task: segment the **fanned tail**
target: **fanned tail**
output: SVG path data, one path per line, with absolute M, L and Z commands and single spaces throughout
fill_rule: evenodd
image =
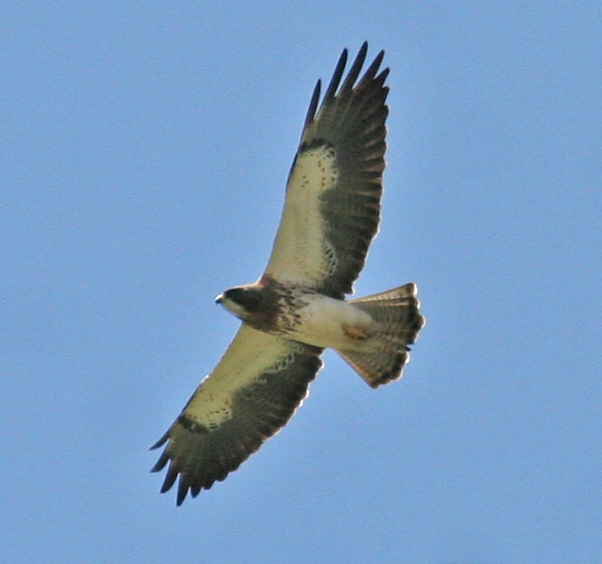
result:
M 377 322 L 376 329 L 366 342 L 364 348 L 357 350 L 336 350 L 373 389 L 401 377 L 403 367 L 409 360 L 409 345 L 413 344 L 425 322 L 419 311 L 419 302 L 416 297 L 417 289 L 416 284 L 410 283 L 388 291 L 350 301 L 350 303 L 367 313 Z

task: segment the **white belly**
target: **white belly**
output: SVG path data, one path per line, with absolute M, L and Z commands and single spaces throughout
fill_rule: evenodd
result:
M 300 311 L 300 321 L 288 335 L 292 339 L 323 348 L 329 347 L 341 350 L 351 350 L 358 349 L 362 342 L 370 336 L 372 327 L 374 323 L 371 316 L 349 303 L 322 295 L 316 294 L 309 299 L 307 304 Z

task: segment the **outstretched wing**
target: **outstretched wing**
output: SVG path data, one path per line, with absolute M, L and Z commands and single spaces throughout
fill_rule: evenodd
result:
M 152 448 L 168 444 L 152 471 L 157 472 L 170 464 L 161 490 L 162 494 L 172 487 L 179 475 L 177 505 L 181 505 L 189 490 L 194 498 L 202 489 L 209 489 L 215 481 L 223 480 L 253 453 L 258 450 L 262 443 L 285 425 L 307 394 L 308 386 L 322 365 L 319 356 L 323 349 L 263 333 L 243 324 L 231 344 L 214 370 L 198 387 L 177 419 L 167 432 Z
M 340 298 L 353 291 L 352 285 L 363 267 L 368 248 L 378 229 L 382 188 L 382 174 L 385 167 L 386 134 L 385 121 L 389 111 L 385 103 L 389 88 L 383 85 L 390 69 L 379 70 L 384 54 L 382 50 L 357 83 L 367 52 L 367 43 L 364 43 L 341 87 L 339 85 L 346 65 L 347 51 L 343 51 L 320 107 L 320 80 L 316 85 L 309 108 L 299 148 L 289 175 L 283 214 L 273 249 L 265 274 L 281 282 L 289 282 L 311 287 L 330 296 Z

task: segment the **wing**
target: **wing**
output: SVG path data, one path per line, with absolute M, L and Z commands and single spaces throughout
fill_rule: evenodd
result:
M 307 394 L 308 385 L 315 377 L 322 364 L 319 356 L 323 349 L 259 332 L 243 324 L 231 344 L 214 370 L 198 387 L 175 422 L 166 433 L 151 449 L 168 444 L 152 471 L 157 473 L 170 463 L 161 493 L 170 489 L 180 475 L 176 505 L 180 506 L 189 490 L 194 498 L 203 489 L 209 489 L 215 481 L 224 480 L 228 473 L 236 469 L 271 436 L 285 425 Z
M 300 145 L 289 175 L 283 214 L 265 274 L 279 281 L 308 286 L 338 299 L 353 291 L 352 285 L 362 269 L 369 246 L 378 229 L 382 188 L 382 174 L 385 167 L 385 121 L 389 111 L 385 103 L 389 88 L 383 85 L 390 69 L 378 70 L 385 54 L 382 50 L 355 86 L 367 53 L 367 43 L 364 43 L 340 89 L 339 85 L 346 64 L 347 50 L 343 51 L 319 109 L 320 81 L 316 85 L 306 119 Z

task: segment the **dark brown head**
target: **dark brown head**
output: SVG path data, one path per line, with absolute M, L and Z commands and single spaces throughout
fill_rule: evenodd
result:
M 227 290 L 218 296 L 215 301 L 224 307 L 240 319 L 259 329 L 267 330 L 266 324 L 272 322 L 277 312 L 277 299 L 273 290 L 257 284 L 235 287 Z

